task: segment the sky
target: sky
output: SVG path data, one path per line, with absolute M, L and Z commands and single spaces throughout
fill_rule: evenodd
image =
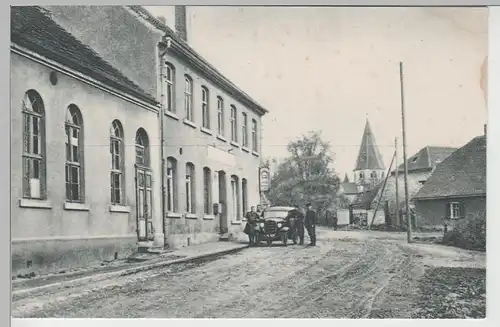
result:
M 395 136 L 402 145 L 399 61 L 403 62 L 405 108 L 408 158 L 424 146 L 462 146 L 474 137 L 482 134 L 487 120 L 486 102 L 480 85 L 482 65 L 487 54 L 487 37 L 488 15 L 486 8 L 413 8 L 223 7 L 208 6 L 204 7 L 188 7 L 188 43 L 228 78 L 270 111 L 263 119 L 263 157 L 283 157 L 287 155 L 286 144 L 309 131 L 319 130 L 335 155 L 334 168 L 342 178 L 346 172 L 351 178 L 366 120 L 369 120 L 387 170 L 393 154 Z M 168 25 L 174 28 L 173 6 L 148 7 L 154 16 L 165 16 Z

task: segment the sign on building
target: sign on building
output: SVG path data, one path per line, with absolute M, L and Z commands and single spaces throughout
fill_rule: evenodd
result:
M 261 192 L 265 192 L 269 190 L 270 178 L 270 172 L 268 168 L 260 168 L 260 190 Z

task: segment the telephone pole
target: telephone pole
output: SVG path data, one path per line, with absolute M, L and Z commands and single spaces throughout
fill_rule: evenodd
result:
M 396 136 L 395 141 L 395 168 L 396 166 L 395 173 L 395 178 L 396 198 L 396 224 L 399 228 L 401 225 L 400 218 L 399 213 L 400 215 L 399 188 L 399 184 L 398 180 L 399 176 L 398 155 L 398 140 Z
M 409 204 L 408 177 L 407 179 L 408 169 L 407 165 L 406 142 L 406 128 L 405 113 L 404 90 L 403 65 L 400 61 L 400 75 L 401 97 L 401 102 L 402 124 L 403 148 L 403 153 L 404 175 L 405 197 L 405 214 L 407 222 L 407 242 L 410 243 L 412 242 L 412 233 L 411 216 Z

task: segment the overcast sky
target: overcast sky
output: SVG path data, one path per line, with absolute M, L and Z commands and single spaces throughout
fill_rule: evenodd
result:
M 335 168 L 342 177 L 347 172 L 351 178 L 366 119 L 368 117 L 387 168 L 392 157 L 394 138 L 401 135 L 399 61 L 403 61 L 407 123 L 408 157 L 426 145 L 461 146 L 482 132 L 487 119 L 486 103 L 480 86 L 480 69 L 487 52 L 487 8 L 316 8 L 268 7 L 188 7 L 188 39 L 193 47 L 237 85 L 271 111 L 263 120 L 263 151 L 265 156 L 286 156 L 286 143 L 309 130 L 321 130 L 325 139 L 331 142 L 335 158 Z M 173 7 L 145 7 L 155 15 L 164 15 L 169 26 L 173 27 Z

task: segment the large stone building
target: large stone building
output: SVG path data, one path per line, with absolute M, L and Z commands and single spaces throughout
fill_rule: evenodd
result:
M 139 6 L 46 6 L 42 7 L 12 7 L 11 55 L 12 177 L 12 268 L 14 274 L 32 271 L 47 272 L 70 266 L 81 266 L 125 256 L 142 247 L 179 246 L 203 242 L 241 232 L 243 214 L 250 205 L 259 203 L 259 184 L 261 119 L 266 110 L 228 80 L 191 48 L 183 37 Z M 178 18 L 181 27 L 185 9 L 180 8 Z

